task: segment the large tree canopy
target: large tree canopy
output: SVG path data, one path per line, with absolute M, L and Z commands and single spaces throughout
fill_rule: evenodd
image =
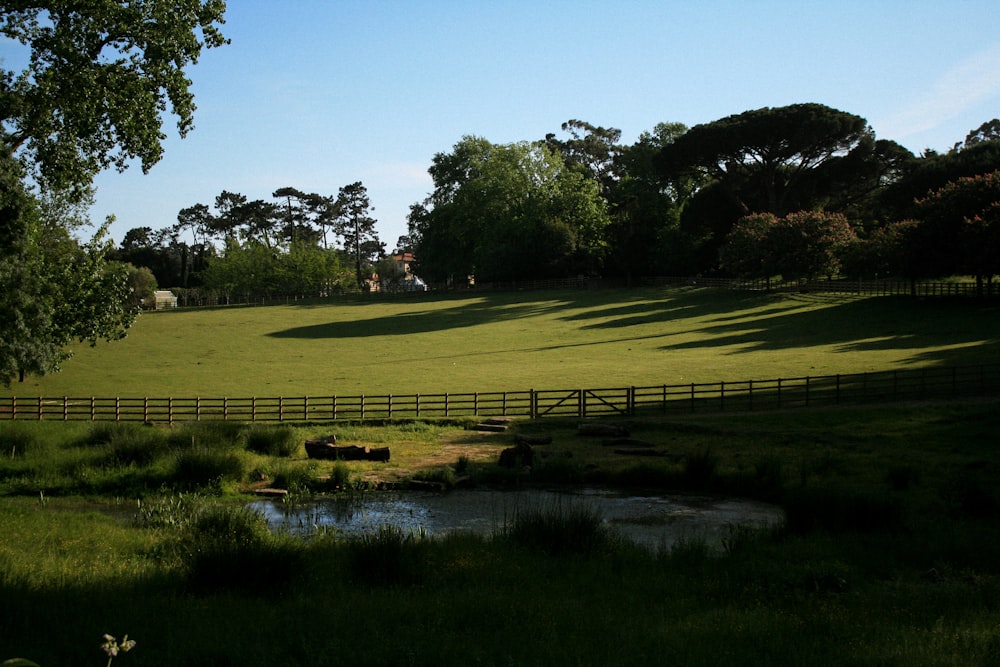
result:
M 542 143 L 493 144 L 481 137 L 464 137 L 451 152 L 435 155 L 430 171 L 436 188 L 423 204 L 412 207 L 410 219 L 411 234 L 416 240 L 421 272 L 435 281 L 472 275 L 482 280 L 505 280 L 586 274 L 599 266 L 605 243 L 604 233 L 608 223 L 607 204 L 601 197 L 596 181 L 567 166 L 562 159 Z
M 726 193 L 744 214 L 766 212 L 783 215 L 789 212 L 787 202 L 796 194 L 796 188 L 811 172 L 836 158 L 846 156 L 872 134 L 864 118 L 818 104 L 810 103 L 749 111 L 697 126 L 663 147 L 660 156 L 661 167 L 669 177 L 695 172 L 723 185 Z M 802 201 L 796 201 L 794 208 L 801 208 Z
M 64 223 L 63 213 L 49 202 L 40 202 L 23 187 L 20 165 L 9 156 L 0 154 L 0 383 L 9 384 L 13 378 L 23 381 L 27 374 L 40 375 L 58 370 L 61 362 L 69 357 L 66 348 L 73 340 L 95 342 L 99 339 L 123 338 L 137 311 L 131 306 L 127 267 L 105 262 L 106 247 L 103 228 L 91 243 L 81 246 L 70 234 Z
M 35 178 L 53 188 L 86 187 L 98 172 L 111 166 L 124 170 L 132 159 L 138 159 L 145 171 L 162 158 L 163 112 L 169 109 L 177 118 L 177 128 L 182 137 L 192 128 L 195 105 L 185 67 L 197 62 L 203 47 L 216 47 L 226 42 L 219 29 L 225 9 L 224 0 L 94 0 L 84 3 L 65 0 L 42 2 L 5 2 L 0 5 L 0 34 L 24 45 L 29 53 L 27 66 L 21 71 L 0 70 L 0 140 L 7 155 L 19 154 L 32 169 Z

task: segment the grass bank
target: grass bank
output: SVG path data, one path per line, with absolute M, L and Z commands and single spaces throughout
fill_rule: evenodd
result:
M 306 425 L 257 432 L 247 426 L 160 428 L 20 423 L 0 425 L 0 533 L 0 656 L 28 657 L 44 665 L 97 663 L 101 634 L 130 635 L 139 645 L 114 664 L 172 665 L 355 664 L 611 665 L 882 664 L 989 665 L 1000 659 L 1000 461 L 997 402 L 991 401 L 618 422 L 664 455 L 632 458 L 578 433 L 575 422 L 546 421 L 514 424 L 517 433 L 551 436 L 550 448 L 572 453 L 524 472 L 497 467 L 496 453 L 513 440 L 510 434 L 484 436 L 449 423 L 337 427 L 343 443 L 391 446 L 392 462 L 317 464 L 304 460 L 300 442 L 318 428 Z M 491 537 L 459 535 L 430 540 L 387 528 L 354 540 L 323 531 L 304 541 L 268 533 L 259 517 L 242 509 L 240 492 L 256 483 L 273 484 L 281 473 L 304 494 L 320 492 L 331 479 L 344 486 L 423 475 L 441 480 L 459 467 L 482 483 L 505 485 L 586 481 L 763 497 L 784 506 L 790 521 L 778 532 L 733 531 L 720 557 L 694 539 L 655 554 L 620 541 L 587 512 L 519 516 Z

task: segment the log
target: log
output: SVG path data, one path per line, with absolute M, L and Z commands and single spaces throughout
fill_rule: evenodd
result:
M 337 446 L 335 436 L 327 436 L 325 437 L 306 440 L 305 447 L 308 458 L 328 460 L 366 460 L 386 462 L 390 460 L 390 451 L 389 447 L 373 448 L 353 445 L 345 446 Z

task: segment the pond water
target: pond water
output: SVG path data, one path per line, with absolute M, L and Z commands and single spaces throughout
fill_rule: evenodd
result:
M 409 491 L 367 493 L 319 500 L 315 502 L 286 504 L 280 501 L 260 500 L 249 505 L 264 515 L 272 529 L 307 535 L 321 527 L 334 528 L 346 535 L 355 535 L 376 530 L 386 525 L 433 536 L 455 531 L 469 531 L 485 535 L 496 534 L 519 511 L 581 508 L 597 513 L 608 527 L 642 545 L 653 549 L 670 547 L 680 540 L 700 539 L 713 548 L 719 548 L 724 538 L 736 527 L 760 527 L 780 524 L 784 519 L 782 511 L 773 505 L 748 500 L 701 496 L 627 492 L 596 488 L 570 490 L 531 490 L 503 491 L 480 489 L 462 489 L 444 493 Z

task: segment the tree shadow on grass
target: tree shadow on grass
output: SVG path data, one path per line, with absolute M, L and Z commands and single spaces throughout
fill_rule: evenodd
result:
M 911 363 L 973 364 L 993 355 L 1000 342 L 1000 308 L 971 300 L 915 299 L 908 297 L 856 297 L 840 295 L 743 292 L 694 288 L 657 288 L 598 292 L 516 293 L 465 295 L 442 308 L 438 299 L 432 305 L 396 314 L 294 327 L 270 333 L 271 338 L 332 339 L 414 335 L 473 327 L 501 321 L 556 315 L 560 321 L 584 330 L 616 332 L 610 337 L 524 348 L 536 351 L 645 340 L 662 340 L 661 350 L 677 350 L 724 346 L 736 355 L 756 351 L 832 346 L 845 353 L 876 350 L 914 350 Z M 427 300 L 412 306 L 427 306 Z

